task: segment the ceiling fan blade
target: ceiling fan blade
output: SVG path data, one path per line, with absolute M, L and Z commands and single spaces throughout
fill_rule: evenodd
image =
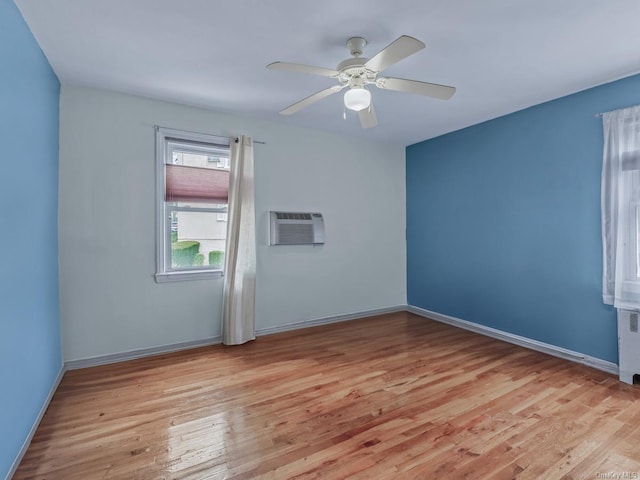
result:
M 289 115 L 293 114 L 306 107 L 320 100 L 338 92 L 345 87 L 341 85 L 336 85 L 320 91 L 314 94 L 307 97 L 302 100 L 291 105 L 287 107 L 278 113 L 284 115 Z
M 403 35 L 394 41 L 365 63 L 366 68 L 375 72 L 379 72 L 420 50 L 425 48 L 425 44 L 419 40 L 409 36 Z
M 373 103 L 371 103 L 369 108 L 359 111 L 359 117 L 362 128 L 371 128 L 376 127 L 378 123 L 376 114 L 374 108 Z
M 312 74 L 317 75 L 331 77 L 338 77 L 339 72 L 335 70 L 321 67 L 307 65 L 294 63 L 282 62 L 274 62 L 266 66 L 266 68 L 277 70 L 292 71 L 300 73 Z
M 423 95 L 440 99 L 447 100 L 452 97 L 456 90 L 456 88 L 454 87 L 425 82 L 389 77 L 385 78 L 378 78 L 376 84 L 379 88 L 403 92 Z

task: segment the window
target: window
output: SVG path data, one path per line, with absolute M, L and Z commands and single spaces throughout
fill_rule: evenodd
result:
M 604 144 L 601 199 L 602 212 L 603 264 L 603 303 L 614 305 L 617 309 L 640 310 L 640 106 L 603 113 Z
M 162 128 L 158 128 L 156 135 L 157 201 L 157 264 L 156 281 L 161 282 L 218 277 L 222 276 L 223 271 L 227 224 L 227 206 L 229 175 L 229 139 Z
M 640 238 L 638 234 L 640 230 L 640 151 L 629 151 L 622 154 L 621 158 L 622 166 L 619 181 L 619 202 L 618 206 L 619 220 L 624 235 L 622 258 L 622 267 L 624 271 L 624 278 L 627 288 L 640 294 Z

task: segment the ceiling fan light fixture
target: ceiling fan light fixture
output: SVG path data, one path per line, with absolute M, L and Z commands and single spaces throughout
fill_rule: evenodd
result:
M 369 107 L 371 103 L 371 93 L 367 89 L 359 87 L 361 88 L 352 88 L 347 91 L 344 96 L 344 103 L 345 107 L 351 110 L 358 112 L 365 109 Z

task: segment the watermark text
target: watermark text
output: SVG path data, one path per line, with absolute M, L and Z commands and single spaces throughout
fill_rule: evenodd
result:
M 607 472 L 600 472 L 596 473 L 596 479 L 609 480 L 621 480 L 636 479 L 640 479 L 640 472 L 624 471 L 617 472 L 615 471 L 611 471 Z

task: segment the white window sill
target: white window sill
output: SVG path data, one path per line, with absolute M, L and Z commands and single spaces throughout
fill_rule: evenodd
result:
M 158 283 L 163 283 L 180 281 L 201 280 L 219 278 L 223 277 L 223 270 L 216 270 L 194 271 L 159 273 L 155 274 L 155 281 Z

